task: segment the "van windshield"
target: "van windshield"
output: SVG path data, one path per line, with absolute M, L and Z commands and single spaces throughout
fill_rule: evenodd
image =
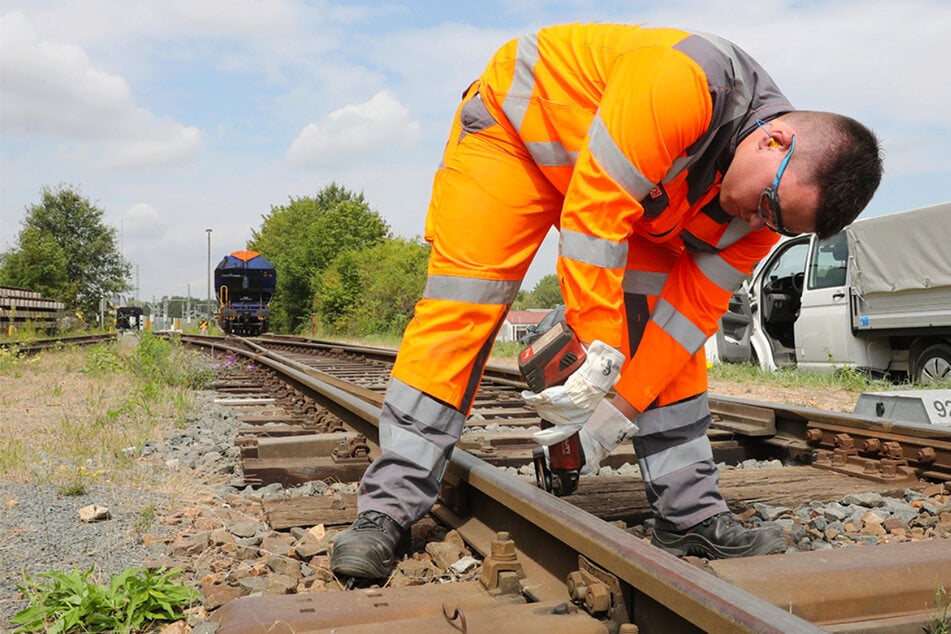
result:
M 808 252 L 808 243 L 804 242 L 800 242 L 782 251 L 779 256 L 772 264 L 766 274 L 764 283 L 768 283 L 772 279 L 778 279 L 795 276 L 797 273 L 801 274 L 804 270 L 805 266 L 806 256 Z

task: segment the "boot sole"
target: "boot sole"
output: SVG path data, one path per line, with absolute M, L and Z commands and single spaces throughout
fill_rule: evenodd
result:
M 334 574 L 341 577 L 353 577 L 365 579 L 384 579 L 389 577 L 393 569 L 393 559 L 381 563 L 381 567 L 369 564 L 365 557 L 343 555 L 338 557 L 332 557 L 331 565 L 331 569 Z
M 786 537 L 779 535 L 763 543 L 747 547 L 731 549 L 725 549 L 696 534 L 689 535 L 666 543 L 658 539 L 656 535 L 651 539 L 651 544 L 678 557 L 689 555 L 714 559 L 725 559 L 772 554 L 784 551 L 787 546 Z

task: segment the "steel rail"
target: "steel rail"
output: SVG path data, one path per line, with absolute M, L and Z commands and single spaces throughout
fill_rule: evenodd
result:
M 951 481 L 951 427 L 889 420 L 871 420 L 866 416 L 852 413 L 832 412 L 801 406 L 773 403 L 761 403 L 725 396 L 710 396 L 710 406 L 714 412 L 739 412 L 744 419 L 756 418 L 756 411 L 761 412 L 760 433 L 755 430 L 756 424 L 721 422 L 717 426 L 733 429 L 740 434 L 776 435 L 768 442 L 776 446 L 795 446 L 802 451 L 812 452 L 821 449 L 831 452 L 842 448 L 843 442 L 849 442 L 857 458 L 874 459 L 882 457 L 905 461 L 919 476 L 935 480 Z M 887 454 L 883 449 L 888 442 L 893 443 L 892 453 Z
M 8 341 L 0 342 L 0 349 L 16 349 L 17 354 L 34 354 L 45 350 L 54 349 L 61 346 L 93 345 L 106 342 L 113 341 L 118 337 L 116 333 L 57 337 L 20 341 Z
M 528 549 L 533 540 L 522 539 L 510 527 L 511 517 L 492 506 L 500 505 L 517 516 L 527 520 L 578 554 L 582 555 L 698 628 L 708 632 L 821 632 L 816 626 L 711 575 L 692 565 L 647 544 L 634 536 L 524 482 L 507 476 L 500 470 L 464 452 L 455 452 L 450 467 L 451 473 L 478 491 L 479 499 L 471 504 L 492 517 L 503 516 L 495 528 L 511 532 L 516 542 Z M 561 555 L 559 568 L 576 568 L 574 559 Z M 541 552 L 534 552 L 532 558 L 544 559 Z

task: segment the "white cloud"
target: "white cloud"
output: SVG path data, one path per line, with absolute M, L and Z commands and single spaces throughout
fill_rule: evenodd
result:
M 329 163 L 337 161 L 344 156 L 350 158 L 362 154 L 380 154 L 395 148 L 410 148 L 418 141 L 421 126 L 411 118 L 410 113 L 389 91 L 384 90 L 377 93 L 368 101 L 334 110 L 319 123 L 309 123 L 292 143 L 287 153 L 287 158 L 291 163 L 299 165 Z
M 108 165 L 118 167 L 128 167 L 155 164 L 172 163 L 195 154 L 203 145 L 200 131 L 193 127 L 185 127 L 173 122 L 163 122 L 147 121 L 148 124 L 129 137 L 106 144 L 104 152 L 105 161 Z
M 923 59 L 944 60 L 951 52 L 947 37 L 951 25 L 951 5 L 933 0 L 910 0 L 900 3 L 884 0 L 868 2 L 808 3 L 796 7 L 783 22 L 784 37 L 776 37 L 771 29 L 760 29 L 749 35 L 749 49 L 756 48 L 756 55 L 791 96 L 798 107 L 838 110 L 862 118 L 900 119 L 903 125 L 947 125 L 946 113 L 951 105 L 951 82 L 935 81 Z M 790 50 L 808 51 L 808 55 L 803 54 L 789 55 Z
M 231 35 L 253 36 L 265 32 L 287 32 L 294 29 L 293 5 L 275 0 L 203 0 L 199 3 L 192 0 L 161 1 L 149 3 L 149 8 L 169 32 L 179 31 L 184 24 L 188 29 L 204 35 L 215 33 Z
M 76 44 L 123 41 L 141 44 L 142 40 L 152 37 L 227 36 L 243 37 L 257 36 L 263 33 L 286 33 L 295 29 L 304 6 L 295 0 L 187 0 L 85 0 L 81 2 L 30 0 L 5 0 L 5 4 L 36 17 L 42 23 L 44 35 L 59 41 L 66 41 Z
M 161 216 L 156 208 L 147 203 L 141 202 L 134 205 L 127 210 L 124 217 L 127 228 L 133 232 L 152 229 L 161 225 Z
M 57 138 L 60 143 L 85 145 L 81 154 L 99 155 L 100 143 L 105 143 L 105 160 L 112 166 L 136 165 L 169 162 L 192 154 L 202 147 L 200 130 L 169 120 L 163 120 L 135 104 L 128 83 L 121 77 L 98 68 L 82 47 L 45 40 L 40 37 L 30 19 L 21 13 L 10 13 L 0 17 L 0 84 L 3 94 L 0 109 L 5 134 L 27 138 L 45 135 Z
M 128 86 L 123 79 L 96 68 L 83 50 L 75 46 L 40 40 L 29 19 L 17 12 L 0 17 L 0 68 L 4 97 L 0 105 L 6 129 L 34 133 L 40 130 L 80 137 L 97 136 L 107 131 L 112 121 L 133 105 Z

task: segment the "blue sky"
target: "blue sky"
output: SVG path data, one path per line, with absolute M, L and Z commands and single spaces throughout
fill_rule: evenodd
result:
M 14 245 L 27 207 L 39 201 L 42 186 L 72 185 L 105 211 L 105 221 L 120 231 L 123 254 L 138 268 L 139 297 L 148 300 L 168 295 L 206 296 L 208 227 L 212 229 L 212 262 L 243 246 L 272 206 L 315 193 L 333 181 L 361 193 L 401 237 L 421 235 L 432 177 L 460 94 L 503 42 L 546 25 L 567 22 L 625 22 L 711 32 L 734 40 L 762 63 L 798 108 L 839 111 L 862 120 L 880 134 L 886 154 L 886 177 L 865 215 L 872 216 L 951 200 L 951 87 L 946 67 L 951 57 L 951 0 L 728 1 L 495 0 L 480 2 L 323 2 L 308 0 L 4 0 L 0 8 L 0 251 Z M 550 236 L 525 282 L 528 287 L 554 269 L 554 241 Z

